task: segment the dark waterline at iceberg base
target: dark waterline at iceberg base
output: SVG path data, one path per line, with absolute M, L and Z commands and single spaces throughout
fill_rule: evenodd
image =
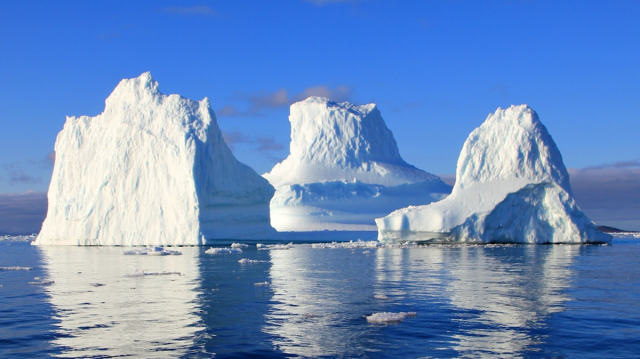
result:
M 26 242 L 0 241 L 0 358 L 68 357 L 217 357 L 435 358 L 452 357 L 601 358 L 605 357 L 630 358 L 640 353 L 640 241 L 618 238 L 610 245 L 472 245 L 437 245 L 407 248 L 314 248 L 310 245 L 297 245 L 285 250 L 257 250 L 254 245 L 243 249 L 243 254 L 206 254 L 202 247 L 177 247 L 183 255 L 155 256 L 123 255 L 123 247 L 35 247 Z M 394 324 L 369 324 L 364 316 L 380 312 L 414 312 L 418 315 Z M 238 263 L 243 257 L 254 261 Z

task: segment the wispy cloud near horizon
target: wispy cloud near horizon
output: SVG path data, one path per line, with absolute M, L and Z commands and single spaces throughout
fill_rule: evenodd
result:
M 306 88 L 301 92 L 290 96 L 288 91 L 282 88 L 272 92 L 262 92 L 254 94 L 239 94 L 235 98 L 249 103 L 248 109 L 243 111 L 232 105 L 226 105 L 216 111 L 216 114 L 221 117 L 256 116 L 262 116 L 266 110 L 287 107 L 296 102 L 301 101 L 309 97 L 314 96 L 324 97 L 337 102 L 349 101 L 353 92 L 352 87 L 345 85 L 339 85 L 332 88 L 325 85 L 319 85 Z
M 47 211 L 47 196 L 45 192 L 27 192 L 11 194 L 0 193 L 0 235 L 24 235 L 39 232 Z
M 235 151 L 237 144 L 243 144 L 256 145 L 255 150 L 262 152 L 268 152 L 279 151 L 284 149 L 284 145 L 275 141 L 273 138 L 264 136 L 252 137 L 245 134 L 239 131 L 227 132 L 223 131 L 222 134 L 226 144 L 227 144 L 232 151 Z

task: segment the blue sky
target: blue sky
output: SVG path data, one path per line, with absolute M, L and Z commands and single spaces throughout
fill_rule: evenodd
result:
M 177 93 L 197 101 L 208 96 L 218 116 L 218 121 L 237 157 L 263 174 L 288 154 L 289 138 L 288 105 L 312 93 L 359 104 L 377 103 L 407 162 L 434 174 L 454 174 L 457 157 L 467 135 L 498 107 L 526 103 L 536 110 L 558 145 L 574 179 L 593 192 L 620 191 L 615 181 L 625 179 L 631 192 L 640 193 L 640 105 L 640 1 L 400 1 L 281 0 L 268 1 L 38 1 L 2 2 L 0 16 L 0 194 L 46 191 L 52 167 L 51 150 L 67 116 L 96 115 L 104 109 L 104 101 L 120 80 L 150 71 L 164 93 Z M 628 215 L 599 221 L 640 229 L 640 210 L 623 194 Z M 578 203 L 599 205 L 594 196 L 575 190 Z

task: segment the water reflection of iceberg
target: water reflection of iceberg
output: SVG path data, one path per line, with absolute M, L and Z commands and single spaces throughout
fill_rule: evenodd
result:
M 271 288 L 273 292 L 272 304 L 263 330 L 272 335 L 273 345 L 286 354 L 304 357 L 331 356 L 357 357 L 365 355 L 367 335 L 372 329 L 367 327 L 362 315 L 373 310 L 375 276 L 374 269 L 375 256 L 362 255 L 363 249 L 326 249 L 295 248 L 288 250 L 271 251 Z
M 89 247 L 45 246 L 37 248 L 44 254 L 46 268 L 54 284 L 46 287 L 59 325 L 53 344 L 60 349 L 59 357 L 109 357 L 126 356 L 150 358 L 155 357 L 181 357 L 192 346 L 195 334 L 201 330 L 197 313 L 196 288 L 199 284 L 198 248 L 181 248 L 182 256 L 125 256 L 121 247 Z
M 480 357 L 485 354 L 501 357 L 517 357 L 536 349 L 532 347 L 544 341 L 544 337 L 533 332 L 545 328 L 548 316 L 563 310 L 564 303 L 569 299 L 563 291 L 570 286 L 571 272 L 569 266 L 579 247 L 575 246 L 501 246 L 497 247 L 464 247 L 457 251 L 449 251 L 451 257 L 446 259 L 448 263 L 456 263 L 451 270 L 452 280 L 449 286 L 451 303 L 461 312 L 459 320 L 460 328 L 454 337 L 457 341 L 453 348 L 463 356 Z

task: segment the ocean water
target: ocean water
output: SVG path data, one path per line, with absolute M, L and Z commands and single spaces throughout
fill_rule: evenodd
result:
M 0 240 L 0 358 L 28 358 L 51 357 L 88 358 L 134 357 L 147 358 L 421 358 L 638 358 L 640 354 L 640 240 L 616 238 L 611 245 L 441 245 L 382 248 L 316 248 L 307 244 L 284 249 L 258 250 L 254 244 L 243 249 L 241 254 L 207 254 L 204 247 L 170 248 L 183 254 L 162 256 L 122 254 L 129 248 L 111 247 L 35 247 L 26 242 Z M 367 316 L 380 313 L 416 313 L 394 323 L 369 323 Z

